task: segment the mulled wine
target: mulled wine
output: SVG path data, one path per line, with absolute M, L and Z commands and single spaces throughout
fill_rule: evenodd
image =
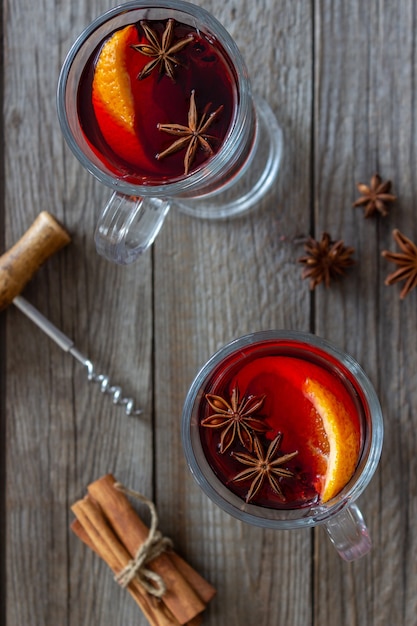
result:
M 88 59 L 79 81 L 77 97 L 77 109 L 80 126 L 91 149 L 108 170 L 117 177 L 136 185 L 156 185 L 180 179 L 199 168 L 219 151 L 232 123 L 238 103 L 236 79 L 232 62 L 216 37 L 171 18 L 144 20 L 126 25 L 110 33 L 97 46 Z
M 363 444 L 363 415 L 360 392 L 350 371 L 319 348 L 290 341 L 277 340 L 261 342 L 246 346 L 222 359 L 212 371 L 200 392 L 196 419 L 203 452 L 210 467 L 220 482 L 241 499 L 249 504 L 272 508 L 298 508 L 329 501 L 343 489 L 355 472 Z

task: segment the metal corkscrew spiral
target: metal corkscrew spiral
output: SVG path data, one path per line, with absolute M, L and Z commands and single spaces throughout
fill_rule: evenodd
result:
M 101 373 L 96 373 L 94 366 L 91 360 L 85 357 L 74 348 L 69 352 L 86 367 L 87 373 L 88 381 L 98 384 L 102 393 L 112 396 L 113 404 L 125 407 L 125 413 L 129 416 L 137 416 L 143 413 L 141 409 L 135 409 L 133 398 L 124 397 L 122 388 L 120 386 L 111 384 L 109 376 Z
M 100 384 L 100 390 L 102 393 L 111 395 L 113 399 L 113 404 L 123 406 L 125 406 L 125 411 L 128 416 L 135 416 L 140 415 L 143 411 L 134 408 L 134 402 L 132 398 L 124 397 L 122 389 L 120 386 L 110 384 L 109 376 L 102 374 L 97 374 L 91 361 L 87 359 L 86 365 L 88 372 L 88 380 L 92 382 Z

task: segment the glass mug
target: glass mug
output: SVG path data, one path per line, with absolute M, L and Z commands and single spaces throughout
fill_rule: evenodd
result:
M 372 384 L 356 361 L 350 356 L 315 335 L 294 331 L 271 330 L 253 333 L 235 340 L 221 348 L 200 370 L 190 387 L 184 405 L 182 420 L 182 440 L 187 463 L 196 481 L 209 498 L 226 512 L 242 521 L 265 528 L 280 529 L 292 529 L 324 525 L 331 540 L 340 556 L 348 561 L 359 558 L 371 550 L 371 540 L 360 510 L 355 502 L 371 480 L 379 462 L 383 439 L 383 421 L 380 405 Z M 335 383 L 346 403 L 358 417 L 358 453 L 355 457 L 350 478 L 334 495 L 324 502 L 311 491 L 304 473 L 288 472 L 291 463 L 297 463 L 297 455 L 291 449 L 291 431 L 301 412 L 290 418 L 282 433 L 282 453 L 286 453 L 288 468 L 278 472 L 287 466 L 278 461 L 272 471 L 275 490 L 271 489 L 266 475 L 262 484 L 256 482 L 260 467 L 253 473 L 254 463 L 247 459 L 257 455 L 261 460 L 267 458 L 273 446 L 270 442 L 277 434 L 272 431 L 262 453 L 254 445 L 251 455 L 242 445 L 241 435 L 247 435 L 243 426 L 240 434 L 230 426 L 227 436 L 218 434 L 233 421 L 233 411 L 244 412 L 252 419 L 254 440 L 260 441 L 265 432 L 259 422 L 263 407 L 267 416 L 266 405 L 259 407 L 265 393 L 279 394 L 271 400 L 273 406 L 297 407 L 299 402 L 306 402 L 304 397 L 291 395 L 297 380 L 306 380 L 305 373 L 309 381 L 321 375 L 321 380 Z M 286 503 L 282 498 L 289 486 L 300 500 Z M 248 490 L 252 479 L 251 491 L 259 488 L 256 496 L 249 500 L 244 497 L 244 490 Z M 218 392 L 221 388 L 228 399 L 230 410 L 219 399 Z M 233 380 L 240 397 L 229 400 Z M 322 414 L 329 392 L 325 390 L 323 399 L 318 405 Z M 303 438 L 309 431 L 303 424 Z M 280 374 L 276 373 L 276 366 L 283 368 Z M 250 418 L 245 424 L 251 428 Z M 311 454 L 314 460 L 316 447 Z M 300 493 L 306 497 L 302 502 Z M 239 458 L 245 465 L 236 462 Z M 285 447 L 287 433 L 289 438 Z
M 109 260 L 123 264 L 131 263 L 152 244 L 172 204 L 192 216 L 204 218 L 225 218 L 239 214 L 254 206 L 271 188 L 279 168 L 282 146 L 282 132 L 272 111 L 262 99 L 253 99 L 245 63 L 234 41 L 221 24 L 204 9 L 180 0 L 139 1 L 125 3 L 105 13 L 88 26 L 72 46 L 63 65 L 58 82 L 57 97 L 58 116 L 65 140 L 81 164 L 101 182 L 113 189 L 113 194 L 98 221 L 95 237 L 97 251 Z M 190 43 L 184 49 L 197 56 L 202 48 L 206 47 L 207 68 L 213 56 L 221 60 L 223 73 L 229 74 L 227 80 L 232 85 L 230 122 L 221 141 L 217 142 L 218 150 L 185 174 L 164 177 L 135 175 L 129 168 L 117 167 L 103 158 L 93 136 L 88 136 L 93 124 L 91 113 L 80 120 L 80 113 L 86 105 L 90 107 L 88 91 L 83 92 L 83 84 L 93 65 L 101 46 L 118 29 L 143 22 L 150 24 L 165 23 L 170 17 L 200 38 L 196 44 Z M 213 138 L 203 133 L 206 149 L 214 148 Z M 149 103 L 144 122 L 152 115 L 155 103 Z M 157 80 L 169 86 L 170 76 L 160 75 Z M 195 75 L 203 90 L 205 76 L 199 77 Z M 146 87 L 151 79 L 148 75 L 140 82 Z M 205 110 L 196 112 L 202 117 L 211 113 Z M 159 38 L 157 45 L 162 46 L 163 35 L 160 31 Z M 210 79 L 215 92 L 218 83 Z M 183 126 L 188 117 L 184 108 Z M 137 89 L 139 81 L 134 81 L 132 89 Z M 188 103 L 191 110 L 191 91 Z M 153 59 L 144 56 L 144 62 Z M 165 139 L 175 141 L 166 134 Z M 166 61 L 161 60 L 161 69 Z M 180 62 L 175 53 L 174 60 Z

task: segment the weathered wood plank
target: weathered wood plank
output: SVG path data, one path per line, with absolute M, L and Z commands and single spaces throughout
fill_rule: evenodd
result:
M 380 257 L 382 249 L 393 248 L 390 232 L 396 226 L 416 239 L 413 171 L 415 160 L 415 96 L 412 88 L 415 63 L 415 14 L 410 3 L 338 3 L 324 2 L 316 5 L 316 106 L 315 125 L 316 231 L 328 230 L 356 248 L 357 266 L 342 283 L 329 292 L 318 291 L 316 301 L 316 331 L 344 348 L 363 365 L 379 393 L 385 417 L 386 437 L 381 465 L 370 487 L 359 501 L 372 534 L 375 549 L 366 557 L 352 566 L 339 561 L 323 534 L 317 536 L 315 620 L 317 624 L 414 624 L 416 583 L 415 540 L 409 526 L 415 510 L 415 495 L 410 487 L 411 472 L 415 471 L 415 420 L 411 407 L 415 401 L 415 382 L 408 374 L 416 369 L 416 351 L 414 313 L 416 292 L 400 304 L 398 287 L 386 288 L 383 283 L 386 274 L 394 268 Z M 351 209 L 351 203 L 357 196 L 355 182 L 367 182 L 375 171 L 393 181 L 398 200 L 388 217 L 364 220 L 360 209 Z
M 311 64 L 303 62 L 306 57 L 311 60 L 312 33 L 310 12 L 291 3 L 240 2 L 238 7 L 233 2 L 205 2 L 204 6 L 213 12 L 233 35 L 244 54 L 256 91 L 268 100 L 282 123 L 285 136 L 284 158 L 277 187 L 256 211 L 239 219 L 218 223 L 198 220 L 172 212 L 155 246 L 155 382 L 157 485 L 158 504 L 170 534 L 182 550 L 218 589 L 218 595 L 209 608 L 205 623 L 220 626 L 228 624 L 310 624 L 312 617 L 311 580 L 309 562 L 311 550 L 311 531 L 287 533 L 268 532 L 242 524 L 219 510 L 199 491 L 182 460 L 179 429 L 182 407 L 187 389 L 198 369 L 212 353 L 229 340 L 252 331 L 280 327 L 309 329 L 309 294 L 299 286 L 299 268 L 295 262 L 299 249 L 291 243 L 294 236 L 309 229 L 310 185 Z
M 74 340 L 78 348 L 140 403 L 145 412 L 142 418 L 129 418 L 94 386 L 88 382 L 83 367 L 63 353 L 13 307 L 7 313 L 6 409 L 7 413 L 7 625 L 145 623 L 132 600 L 113 581 L 110 572 L 69 531 L 71 503 L 83 495 L 87 484 L 108 471 L 142 491 L 152 495 L 152 332 L 151 255 L 142 258 L 140 270 L 118 268 L 98 258 L 93 248 L 92 235 L 97 214 L 109 193 L 85 173 L 62 141 L 55 108 L 55 92 L 59 69 L 69 46 L 91 19 L 105 9 L 103 3 L 67 3 L 45 2 L 38 6 L 24 1 L 10 5 L 6 14 L 5 126 L 6 168 L 6 246 L 10 246 L 24 231 L 42 208 L 52 211 L 73 233 L 73 244 L 42 267 L 24 293 L 28 299 Z

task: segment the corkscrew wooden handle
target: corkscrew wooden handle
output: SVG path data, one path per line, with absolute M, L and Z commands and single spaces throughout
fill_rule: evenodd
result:
M 53 216 L 46 211 L 42 211 L 30 227 L 13 247 L 0 257 L 0 310 L 6 308 L 23 289 L 44 262 L 71 241 L 70 235 Z

